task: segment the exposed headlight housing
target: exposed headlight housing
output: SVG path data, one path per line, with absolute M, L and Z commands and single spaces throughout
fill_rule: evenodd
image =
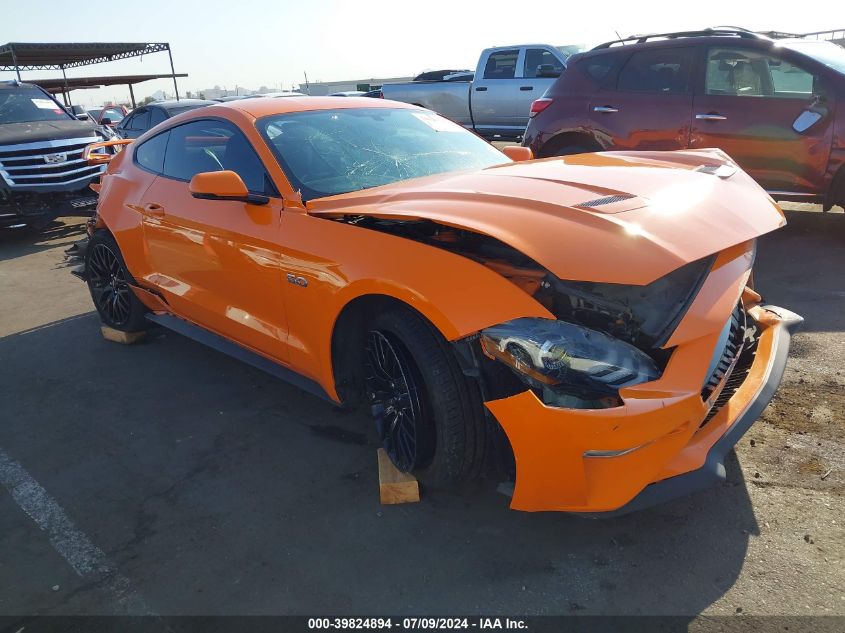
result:
M 651 357 L 630 344 L 598 331 L 561 321 L 536 318 L 520 318 L 482 331 L 480 337 L 481 348 L 486 355 L 507 365 L 529 386 L 546 390 L 559 391 L 558 387 L 565 387 L 565 391 L 581 398 L 596 399 L 617 394 L 620 388 L 654 380 L 660 376 L 660 371 Z

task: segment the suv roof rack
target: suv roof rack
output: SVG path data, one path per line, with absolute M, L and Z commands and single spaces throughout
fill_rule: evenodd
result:
M 769 39 L 765 35 L 742 28 L 729 26 L 721 26 L 698 30 L 683 31 L 635 35 L 606 42 L 594 47 L 593 50 L 610 48 L 611 46 L 619 44 L 624 45 L 628 43 L 644 43 L 651 39 L 671 39 L 689 37 L 724 36 L 737 37 L 747 39 Z

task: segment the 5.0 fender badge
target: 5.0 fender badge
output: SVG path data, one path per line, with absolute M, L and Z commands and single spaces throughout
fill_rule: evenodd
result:
M 287 273 L 287 279 L 289 283 L 303 287 L 307 287 L 308 283 L 307 279 L 301 276 L 297 276 L 292 273 Z

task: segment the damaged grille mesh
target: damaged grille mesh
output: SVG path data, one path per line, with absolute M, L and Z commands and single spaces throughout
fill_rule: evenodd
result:
M 757 345 L 756 328 L 752 325 L 751 337 L 747 336 L 748 326 L 746 314 L 741 305 L 737 305 L 731 316 L 729 336 L 721 353 L 721 357 L 714 370 L 705 383 L 701 393 L 702 398 L 705 402 L 709 400 L 717 388 L 724 382 L 723 388 L 715 399 L 709 412 L 702 422 L 699 428 L 703 427 L 718 413 L 737 391 L 746 379 L 755 358 Z

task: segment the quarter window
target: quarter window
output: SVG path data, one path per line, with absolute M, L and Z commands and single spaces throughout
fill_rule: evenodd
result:
M 263 165 L 250 143 L 241 132 L 229 123 L 213 120 L 200 120 L 171 128 L 164 163 L 163 175 L 178 180 L 188 181 L 198 173 L 226 170 L 237 172 L 251 193 L 275 195 Z
M 149 110 L 143 110 L 133 116 L 127 128 L 133 130 L 145 131 L 150 128 L 149 122 L 150 114 Z
M 722 48 L 712 48 L 708 52 L 705 86 L 706 93 L 712 95 L 726 95 L 746 97 L 805 98 L 813 94 L 817 78 L 811 73 L 787 61 L 774 56 L 753 50 Z
M 169 132 L 164 132 L 155 136 L 144 142 L 135 150 L 135 158 L 137 163 L 142 167 L 155 173 L 161 173 L 163 167 Z
M 165 112 L 162 108 L 150 108 L 150 120 L 149 124 L 151 128 L 163 122 L 167 119 Z
M 517 48 L 512 50 L 498 51 L 490 54 L 485 67 L 484 75 L 484 79 L 510 79 L 514 78 L 519 51 Z
M 618 55 L 610 54 L 605 54 L 587 58 L 582 61 L 583 68 L 587 75 L 598 82 L 602 82 L 608 75 L 618 60 Z
M 620 72 L 618 83 L 618 90 L 635 91 L 668 94 L 682 94 L 688 92 L 689 78 L 692 55 L 692 48 L 660 48 L 633 53 Z

